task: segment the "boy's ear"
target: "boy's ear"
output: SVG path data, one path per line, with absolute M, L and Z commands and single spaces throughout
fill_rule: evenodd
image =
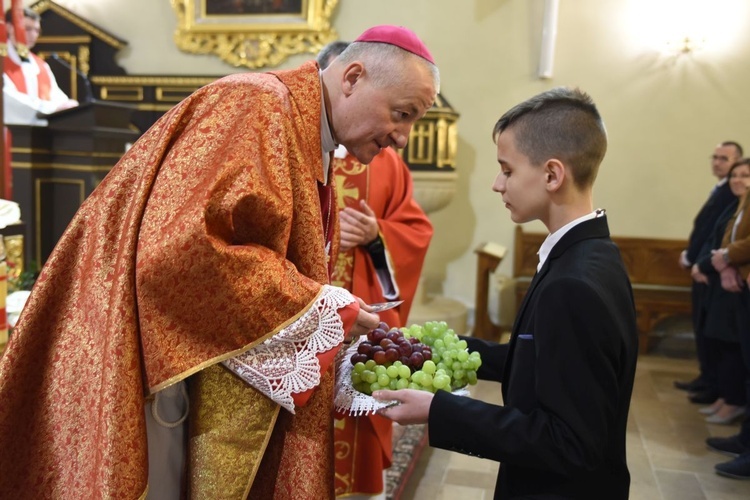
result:
M 567 174 L 565 167 L 558 159 L 550 159 L 544 165 L 546 180 L 547 190 L 553 192 L 559 190 L 562 186 Z

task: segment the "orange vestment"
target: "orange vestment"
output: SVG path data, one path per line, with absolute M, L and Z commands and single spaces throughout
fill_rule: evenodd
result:
M 322 96 L 317 64 L 308 62 L 298 69 L 265 74 L 236 74 L 203 87 L 168 112 L 131 148 L 80 208 L 43 269 L 0 364 L 0 498 L 137 498 L 145 496 L 148 477 L 144 397 L 185 378 L 191 392 L 188 479 L 191 493 L 208 498 L 310 498 L 329 498 L 333 495 L 332 370 L 327 371 L 306 405 L 290 414 L 218 364 L 268 340 L 310 308 L 329 279 L 318 186 L 323 170 L 320 132 Z M 331 231 L 337 232 L 338 220 L 333 209 Z
M 405 300 L 401 306 L 379 313 L 380 319 L 392 327 L 405 327 L 433 229 L 429 219 L 413 198 L 413 183 L 408 168 L 393 149 L 386 148 L 366 167 L 350 155 L 343 159 L 333 159 L 339 209 L 348 206 L 359 209 L 359 200 L 365 200 L 377 217 L 380 235 L 385 246 L 388 265 L 399 292 L 398 300 Z M 341 496 L 352 494 L 377 494 L 383 491 L 382 470 L 390 466 L 392 451 L 392 421 L 376 415 L 358 418 L 339 415 L 334 429 L 336 456 L 336 495 Z M 346 287 L 367 303 L 379 303 L 385 300 L 372 260 L 364 247 L 359 246 L 349 251 L 340 253 L 332 277 L 332 284 Z

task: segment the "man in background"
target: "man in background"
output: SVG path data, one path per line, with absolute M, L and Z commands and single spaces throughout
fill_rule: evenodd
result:
M 8 34 L 8 54 L 4 61 L 3 83 L 4 105 L 4 123 L 25 125 L 32 124 L 43 125 L 47 123 L 36 118 L 36 113 L 49 114 L 76 106 L 78 102 L 70 98 L 60 89 L 48 64 L 31 51 L 41 33 L 40 15 L 28 8 L 23 8 L 23 26 L 26 42 L 25 47 L 19 51 L 19 37 L 16 33 L 17 28 L 13 23 L 13 10 L 9 9 L 4 15 Z
M 711 157 L 712 174 L 718 179 L 708 198 L 694 219 L 692 230 L 688 239 L 688 246 L 681 254 L 678 264 L 689 271 L 700 254 L 703 246 L 709 243 L 711 233 L 718 218 L 725 209 L 736 200 L 727 182 L 726 177 L 732 165 L 742 157 L 743 153 L 742 147 L 734 141 L 726 141 L 717 145 Z M 719 396 L 710 388 L 716 386 L 706 379 L 711 371 L 706 367 L 710 357 L 706 352 L 708 348 L 705 339 L 703 329 L 704 310 L 703 305 L 707 288 L 707 284 L 692 280 L 692 319 L 700 374 L 691 381 L 674 381 L 675 388 L 688 391 L 690 401 L 699 404 L 712 404 Z
M 421 270 L 433 230 L 429 219 L 413 198 L 413 183 L 408 167 L 393 148 L 385 148 L 367 165 L 361 163 L 341 145 L 334 155 L 333 170 L 337 191 L 337 206 L 340 211 L 340 249 L 332 275 L 332 284 L 343 287 L 369 304 L 403 299 L 401 306 L 379 313 L 380 319 L 391 327 L 405 326 L 418 283 Z M 358 417 L 338 415 L 334 427 L 334 445 L 336 449 L 336 495 L 351 498 L 375 496 L 384 498 L 384 470 L 390 466 L 392 455 L 392 422 L 378 415 Z M 349 46 L 348 42 L 336 41 L 323 48 L 316 59 L 323 70 Z

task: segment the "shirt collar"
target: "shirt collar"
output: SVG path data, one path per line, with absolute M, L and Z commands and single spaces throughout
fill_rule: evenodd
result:
M 337 146 L 334 139 L 330 125 L 328 120 L 323 89 L 322 73 L 319 70 L 319 76 L 321 84 L 321 145 L 324 171 L 323 172 L 324 185 L 328 183 L 328 177 L 330 162 L 330 153 L 335 150 Z
M 598 209 L 590 213 L 574 220 L 565 225 L 547 237 L 542 244 L 538 253 L 539 257 L 539 262 L 537 266 L 537 272 L 540 270 L 547 259 L 552 249 L 555 245 L 569 231 L 578 224 L 604 215 L 606 210 L 602 209 Z

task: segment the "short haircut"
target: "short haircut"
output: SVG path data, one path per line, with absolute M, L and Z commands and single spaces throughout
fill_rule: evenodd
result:
M 589 187 L 593 184 L 607 149 L 607 135 L 603 121 L 591 97 L 578 89 L 558 87 L 539 94 L 515 106 L 504 114 L 495 125 L 493 131 L 493 139 L 496 143 L 498 137 L 503 131 L 512 128 L 515 134 L 516 146 L 520 152 L 529 158 L 532 164 L 540 166 L 549 159 L 557 159 L 570 169 L 575 184 L 580 188 Z
M 736 151 L 736 155 L 738 159 L 743 157 L 743 149 L 740 145 L 740 144 L 734 141 L 725 141 L 720 144 L 723 147 L 734 147 Z
M 38 13 L 27 7 L 23 8 L 23 13 L 24 17 L 31 19 L 35 21 L 40 21 L 40 16 Z M 12 9 L 8 9 L 5 13 L 5 22 L 8 24 L 12 24 L 13 16 Z
M 366 63 L 366 68 L 375 84 L 382 87 L 389 87 L 409 77 L 403 73 L 404 62 L 413 57 L 430 72 L 435 89 L 439 92 L 440 84 L 440 76 L 437 66 L 421 57 L 391 44 L 375 42 L 353 42 L 335 59 L 345 65 L 359 59 Z
M 349 46 L 350 42 L 342 41 L 334 41 L 324 46 L 317 55 L 316 60 L 321 69 L 326 69 L 333 59 L 334 59 L 339 55 Z

